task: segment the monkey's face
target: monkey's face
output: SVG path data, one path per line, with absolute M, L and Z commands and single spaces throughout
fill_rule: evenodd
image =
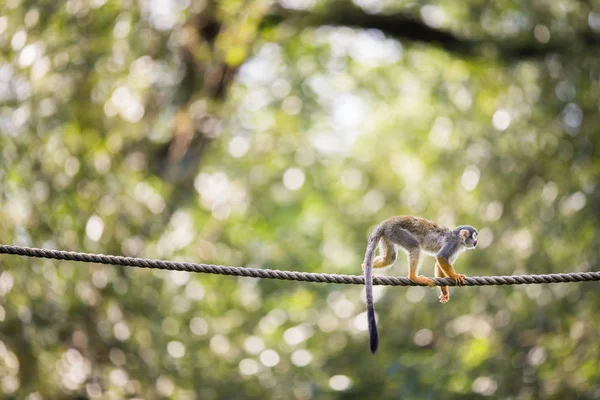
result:
M 477 245 L 477 237 L 478 233 L 476 229 L 471 226 L 462 226 L 459 232 L 459 234 L 462 240 L 463 245 L 469 249 L 474 249 Z

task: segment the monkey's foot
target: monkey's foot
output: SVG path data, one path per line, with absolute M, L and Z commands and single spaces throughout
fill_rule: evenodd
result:
M 409 279 L 416 283 L 420 285 L 426 285 L 431 287 L 435 286 L 435 284 L 433 280 L 429 278 L 422 276 L 418 275 L 420 276 L 409 277 Z
M 439 297 L 439 301 L 440 303 L 444 303 L 448 302 L 450 297 L 449 294 L 450 293 L 441 293 Z
M 364 272 L 364 267 L 365 269 L 364 264 L 365 263 L 361 264 L 361 267 Z
M 456 274 L 454 275 L 450 275 L 450 278 L 454 279 L 456 281 L 456 285 L 459 286 L 463 285 L 465 282 L 466 276 L 463 274 Z

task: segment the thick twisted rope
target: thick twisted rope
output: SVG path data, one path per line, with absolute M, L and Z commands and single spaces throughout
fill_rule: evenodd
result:
M 300 272 L 280 270 L 261 269 L 181 262 L 175 262 L 152 259 L 138 258 L 43 249 L 18 246 L 0 245 L 0 254 L 8 254 L 21 256 L 113 265 L 204 273 L 259 278 L 324 283 L 349 284 L 364 285 L 364 277 L 359 275 L 344 275 Z M 569 273 L 530 275 L 467 277 L 464 286 L 512 285 L 525 284 L 560 283 L 565 283 L 591 281 L 600 281 L 600 272 L 574 272 Z M 376 276 L 374 280 L 374 285 L 403 286 L 419 286 L 406 277 Z M 455 286 L 455 280 L 448 278 L 432 278 L 437 286 Z

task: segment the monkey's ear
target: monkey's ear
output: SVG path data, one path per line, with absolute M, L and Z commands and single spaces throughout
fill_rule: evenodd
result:
M 460 230 L 459 234 L 462 240 L 465 241 L 469 236 L 469 231 L 465 229 L 461 229 L 463 230 Z

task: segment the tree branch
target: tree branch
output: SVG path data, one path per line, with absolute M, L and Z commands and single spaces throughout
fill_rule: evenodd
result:
M 329 25 L 334 26 L 344 26 L 362 29 L 376 29 L 388 36 L 399 40 L 430 44 L 462 57 L 487 57 L 491 54 L 500 61 L 511 62 L 523 59 L 532 59 L 544 57 L 550 54 L 559 54 L 570 53 L 574 46 L 584 46 L 594 52 L 598 52 L 600 41 L 600 35 L 588 30 L 581 32 L 577 38 L 559 39 L 553 40 L 547 44 L 539 43 L 533 39 L 529 40 L 506 41 L 491 37 L 480 39 L 470 39 L 462 38 L 447 30 L 432 28 L 413 16 L 402 13 L 378 14 L 369 14 L 358 7 L 347 4 L 341 5 L 335 2 L 334 5 L 325 10 L 317 12 L 310 12 L 290 10 L 278 7 L 263 20 L 263 27 L 276 25 L 285 22 L 299 27 Z

